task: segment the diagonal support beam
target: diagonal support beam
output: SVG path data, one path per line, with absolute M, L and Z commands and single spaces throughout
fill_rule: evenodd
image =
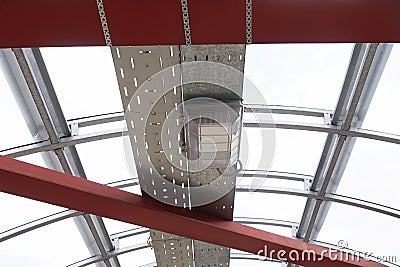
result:
M 352 56 L 339 100 L 331 123 L 345 131 L 353 128 L 360 129 L 366 116 L 367 111 L 391 51 L 392 45 L 388 44 L 356 44 Z M 327 193 L 335 193 L 338 187 L 356 140 L 356 138 L 342 135 L 330 133 L 327 138 L 319 165 L 310 190 L 317 192 L 319 196 L 323 196 Z M 330 207 L 330 203 L 308 198 L 306 205 L 298 231 L 297 236 L 305 241 L 315 240 L 319 233 L 324 222 Z
M 283 250 L 288 256 L 291 251 L 295 251 L 301 255 L 306 251 L 313 251 L 318 260 L 298 259 L 290 262 L 307 266 L 361 266 L 376 267 L 384 265 L 356 258 L 348 257 L 339 258 L 335 261 L 331 261 L 325 248 L 260 230 L 237 223 L 206 214 L 164 204 L 155 200 L 75 177 L 48 169 L 0 156 L 0 191 L 40 201 L 106 217 L 158 230 L 244 251 L 255 254 L 268 248 L 268 252 Z M 277 258 L 277 254 L 272 255 Z
M 60 138 L 72 135 L 71 134 L 63 113 L 39 49 L 34 47 L 33 49 L 7 49 L 0 52 L 0 60 L 2 68 L 7 74 L 8 81 L 30 131 L 35 140 L 47 140 L 54 145 L 60 143 Z M 74 221 L 91 255 L 95 255 L 100 254 L 104 257 L 108 255 L 108 251 L 113 250 L 112 244 L 104 225 L 101 219 L 89 214 L 83 214 L 83 216 L 75 217 Z M 47 167 L 83 178 L 87 178 L 77 152 L 75 146 L 66 146 L 68 147 L 54 149 L 54 151 L 41 153 Z M 95 266 L 120 267 L 117 257 L 110 260 L 106 259 L 103 263 L 96 264 Z

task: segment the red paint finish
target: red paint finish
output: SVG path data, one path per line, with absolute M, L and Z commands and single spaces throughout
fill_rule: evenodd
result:
M 396 0 L 253 0 L 253 43 L 348 42 L 400 42 L 400 1 Z M 0 0 L 0 47 L 76 46 L 105 45 L 103 34 L 95 0 L 71 0 L 67 1 L 47 0 Z M 179 0 L 155 0 L 151 1 L 141 0 L 103 0 L 113 45 L 140 45 L 185 44 L 182 13 Z M 246 43 L 245 21 L 246 9 L 245 0 L 189 0 L 188 4 L 192 39 L 192 44 L 239 43 Z
M 400 42 L 400 32 L 395 25 L 400 25 L 400 1 L 394 0 L 325 0 L 321 1 L 313 0 L 253 0 L 253 43 L 260 43 L 325 42 Z
M 334 261 L 330 261 L 327 254 L 322 253 L 324 248 L 306 243 L 253 228 L 206 214 L 164 204 L 153 199 L 144 197 L 72 176 L 5 157 L 0 155 L 0 190 L 4 192 L 68 208 L 98 215 L 175 234 L 253 253 L 263 250 L 266 245 L 269 251 L 273 250 L 283 250 L 287 253 L 294 250 L 301 254 L 305 250 L 313 250 L 321 261 L 296 261 L 292 263 L 308 266 L 367 266 L 376 267 L 384 265 L 376 263 L 355 260 L 350 257 Z
M 0 0 L 0 47 L 26 47 L 49 46 L 74 46 L 105 45 L 104 37 L 97 8 L 96 1 L 76 0 L 61 1 L 55 0 Z
M 190 24 L 192 41 L 193 44 L 217 44 L 246 43 L 246 0 L 190 0 L 188 3 Z
M 154 1 L 142 0 L 103 0 L 103 4 L 105 8 L 108 25 L 110 32 L 113 45 L 123 46 L 132 45 L 158 45 L 185 44 L 183 21 L 180 0 L 158 0 Z

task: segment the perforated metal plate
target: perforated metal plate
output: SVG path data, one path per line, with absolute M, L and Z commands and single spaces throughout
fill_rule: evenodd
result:
M 196 264 L 196 267 L 220 266 L 225 266 L 223 267 L 229 266 L 230 260 L 230 249 L 228 248 L 207 243 L 201 241 L 193 240 L 194 251 L 194 255 Z
M 123 105 L 126 110 L 125 116 L 141 188 L 149 195 L 169 204 L 185 207 L 189 207 L 189 197 L 186 162 L 182 162 L 179 166 L 174 166 L 166 157 L 175 158 L 182 155 L 183 138 L 179 135 L 172 135 L 168 137 L 169 154 L 164 153 L 161 141 L 162 126 L 169 128 L 172 132 L 176 132 L 180 125 L 179 120 L 166 122 L 166 118 L 171 111 L 180 114 L 182 110 L 177 110 L 177 106 L 181 103 L 182 95 L 179 85 L 180 81 L 179 48 L 175 46 L 157 46 L 155 47 L 117 47 L 112 49 Z
M 162 127 L 167 115 L 181 103 L 182 95 L 180 86 L 173 86 L 180 83 L 179 57 L 179 47 L 175 46 L 149 47 L 117 47 L 111 48 L 120 89 L 120 93 L 125 111 L 125 117 L 127 124 L 136 166 L 141 187 L 149 195 L 155 196 L 164 200 L 170 199 L 175 204 L 179 204 L 183 206 L 189 206 L 188 196 L 186 164 L 181 165 L 182 170 L 178 170 L 166 159 L 167 155 L 163 152 L 161 145 L 161 137 Z M 158 231 L 150 230 L 152 243 L 158 266 L 193 266 L 192 240 Z M 176 136 L 171 137 L 170 145 L 174 147 L 175 155 L 171 154 L 167 156 L 174 156 L 182 152 L 183 138 Z M 180 191 L 171 192 L 165 189 L 163 182 L 168 182 L 181 185 Z M 176 124 L 171 124 L 170 128 L 179 126 Z M 160 176 L 166 181 L 159 180 Z M 146 80 L 147 84 L 143 85 Z
M 158 231 L 152 230 L 150 232 L 152 243 L 152 247 L 155 253 L 157 264 L 158 266 L 173 267 L 190 267 L 194 266 L 193 261 L 192 239 L 186 238 Z
M 187 91 L 182 92 L 181 84 L 185 81 L 185 77 L 196 80 L 196 75 L 190 68 L 182 69 L 181 61 L 188 62 L 195 60 L 209 60 L 225 64 L 243 72 L 245 45 L 227 45 L 225 46 L 196 46 L 192 47 L 164 46 L 138 47 L 113 47 L 112 52 L 123 104 L 133 153 L 141 187 L 145 194 L 156 198 L 168 204 L 189 207 L 190 192 L 189 191 L 188 162 L 182 161 L 177 165 L 170 162 L 171 158 L 178 157 L 185 153 L 184 140 L 185 136 L 179 129 L 183 127 L 181 117 L 183 111 L 180 106 L 183 98 L 187 99 L 202 95 L 206 95 L 220 100 L 240 100 L 242 94 L 243 80 L 234 76 L 230 76 L 225 72 L 220 73 L 221 84 L 229 82 L 231 91 L 204 84 L 200 86 L 195 84 L 183 88 Z M 150 232 L 158 266 L 192 266 L 194 256 L 196 265 L 201 266 L 229 266 L 229 249 L 198 241 L 194 241 L 195 256 L 193 253 L 192 240 L 162 232 L 151 230 Z M 233 210 L 234 189 L 225 196 L 205 206 L 197 208 L 202 211 L 232 220 Z M 197 177 L 197 181 L 208 183 L 207 177 L 219 174 L 210 169 L 206 175 Z M 168 128 L 167 135 L 167 140 L 161 140 L 163 126 Z M 184 58 L 180 58 L 180 49 L 184 50 Z M 200 75 L 207 75 L 207 69 L 202 71 Z M 164 143 L 168 143 L 168 149 L 162 148 Z M 174 112 L 174 120 L 165 120 L 171 117 Z

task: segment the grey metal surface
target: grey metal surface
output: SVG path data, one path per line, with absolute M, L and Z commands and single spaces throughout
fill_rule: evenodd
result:
M 197 97 L 202 97 L 207 96 L 224 101 L 231 100 L 241 100 L 243 93 L 243 77 L 238 74 L 244 72 L 245 54 L 245 45 L 192 45 L 190 46 L 181 46 L 181 57 L 182 63 L 200 62 L 202 61 L 212 63 L 200 65 L 199 66 L 188 64 L 183 65 L 182 70 L 182 82 L 184 86 L 184 91 L 183 96 L 185 100 Z M 190 83 L 192 81 L 208 81 L 209 77 L 213 77 L 214 84 L 203 82 Z M 235 69 L 239 72 L 227 71 L 226 65 Z M 229 85 L 228 89 L 218 85 Z
M 165 266 L 194 267 L 194 261 L 193 252 L 192 239 L 154 230 L 150 230 L 151 241 L 151 245 L 154 250 L 155 255 L 158 266 Z
M 233 217 L 233 209 L 234 189 L 219 200 L 210 199 L 200 200 L 206 195 L 203 186 L 195 186 L 188 173 L 188 162 L 183 155 L 185 138 L 181 134 L 181 129 L 184 124 L 183 119 L 182 99 L 188 100 L 200 96 L 205 96 L 226 101 L 231 100 L 240 100 L 243 88 L 243 74 L 241 80 L 234 76 L 229 76 L 229 72 L 222 72 L 215 76 L 218 84 L 223 84 L 228 81 L 231 85 L 232 92 L 214 84 L 201 83 L 192 83 L 192 81 L 206 81 L 203 76 L 208 77 L 213 68 L 202 67 L 200 72 L 194 65 L 180 65 L 180 62 L 190 62 L 200 60 L 222 63 L 243 73 L 245 45 L 221 45 L 219 46 L 183 46 L 179 47 L 173 46 L 143 47 L 121 47 L 111 48 L 123 105 L 126 110 L 125 116 L 141 187 L 146 194 L 168 204 L 186 207 L 201 205 L 196 203 L 203 201 L 207 203 L 206 207 L 196 208 L 208 213 L 225 217 L 229 219 Z M 172 238 L 169 234 L 151 230 L 150 232 L 153 242 L 157 263 L 162 266 L 170 264 L 182 266 L 191 265 L 193 260 L 192 249 L 192 240 L 173 236 L 175 249 L 165 248 L 165 241 L 158 243 L 157 238 L 163 237 Z M 216 259 L 212 259 L 201 252 L 210 250 L 214 245 L 195 242 L 195 260 L 198 265 L 220 264 L 209 260 L 222 260 L 223 264 L 229 263 L 229 249 L 213 249 Z M 189 173 L 201 184 L 207 183 L 214 184 L 209 179 L 213 169 L 209 167 L 201 172 Z M 221 183 L 224 185 L 234 187 L 236 174 L 230 171 L 232 181 Z M 182 1 L 183 11 L 187 11 L 187 2 Z M 236 116 L 241 118 L 242 113 L 240 108 Z M 238 145 L 233 153 L 238 157 Z M 212 176 L 219 177 L 220 173 L 216 172 Z M 230 178 L 223 176 L 224 181 Z M 159 247 L 162 242 L 164 247 Z M 165 143 L 170 144 L 166 148 Z
M 7 72 L 8 81 L 33 137 L 43 139 L 48 139 L 51 144 L 58 144 L 60 136 L 69 136 L 69 129 L 56 96 L 39 49 L 10 49 L 1 51 L 2 68 Z M 83 214 L 83 216 L 73 218 L 87 246 L 90 253 L 94 255 L 100 254 L 105 255 L 107 250 L 112 250 L 112 245 L 101 219 L 91 215 Z M 85 178 L 84 171 L 74 146 L 63 149 L 59 148 L 51 152 L 42 153 L 43 158 L 47 166 L 52 169 L 64 172 Z M 117 258 L 110 261 L 107 260 L 103 263 L 99 263 L 98 266 L 120 266 Z
M 149 47 L 115 47 L 111 49 L 118 81 L 127 124 L 140 185 L 144 195 L 165 201 L 170 204 L 186 207 L 190 207 L 186 163 L 181 161 L 180 170 L 170 163 L 170 159 L 179 157 L 182 152 L 183 138 L 179 138 L 179 119 L 175 120 L 167 125 L 169 131 L 178 133 L 171 136 L 169 142 L 170 150 L 168 154 L 163 151 L 161 136 L 162 129 L 169 113 L 175 110 L 179 114 L 178 106 L 182 101 L 182 96 L 180 84 L 180 70 L 179 66 L 180 58 L 178 46 L 151 46 Z M 189 239 L 154 230 L 149 230 L 157 263 L 160 266 L 174 265 L 179 266 L 191 266 L 193 262 L 192 247 L 192 241 Z M 167 182 L 175 185 L 173 191 L 166 187 Z
M 196 240 L 193 240 L 194 255 L 196 266 L 230 266 L 230 248 L 225 247 Z
M 332 124 L 341 128 L 342 130 L 347 131 L 353 127 L 357 129 L 361 128 L 364 119 L 373 95 L 388 58 L 391 50 L 392 45 L 364 44 L 357 44 L 354 49 L 352 58 L 340 97 L 332 120 Z M 321 159 L 312 185 L 310 190 L 317 191 L 320 196 L 324 196 L 328 193 L 335 193 L 345 169 L 355 142 L 356 138 L 349 138 L 343 135 L 334 135 L 330 134 L 327 139 Z M 297 236 L 304 239 L 306 241 L 313 240 L 317 237 L 325 219 L 331 203 L 325 203 L 318 199 L 308 199 L 302 218 Z
M 162 122 L 166 119 L 166 115 L 176 108 L 181 102 L 181 95 L 180 88 L 167 87 L 175 82 L 179 84 L 179 51 L 177 46 L 160 46 L 158 47 L 118 47 L 112 49 L 113 56 L 118 78 L 123 105 L 126 110 L 125 118 L 127 123 L 140 184 L 144 191 L 151 196 L 163 199 L 173 205 L 175 200 L 181 206 L 189 206 L 187 183 L 187 175 L 184 169 L 185 163 L 180 167 L 184 171 L 176 170 L 169 160 L 161 145 Z M 170 157 L 177 158 L 182 151 L 183 137 L 179 142 L 174 134 L 170 143 L 172 147 Z M 175 183 L 176 197 L 169 200 L 169 192 L 165 191 L 165 179 Z M 176 70 L 162 73 L 160 77 L 151 77 L 163 70 L 169 70 L 176 69 Z M 167 126 L 171 129 L 179 127 L 175 121 Z M 149 89 L 138 90 L 142 85 Z M 166 95 L 162 92 L 165 87 Z M 183 188 L 179 185 L 184 184 Z
M 192 187 L 207 184 L 211 186 L 216 179 L 227 178 L 223 183 L 235 185 L 237 164 L 239 154 L 241 129 L 243 114 L 240 102 L 243 94 L 243 77 L 244 67 L 246 46 L 242 45 L 193 45 L 191 46 L 181 46 L 181 60 L 183 64 L 182 69 L 183 99 L 189 102 L 185 107 L 185 115 L 190 115 L 190 103 L 192 99 L 205 97 L 219 100 L 224 103 L 217 103 L 213 105 L 199 101 L 195 106 L 197 116 L 210 119 L 211 118 L 218 122 L 226 136 L 218 136 L 218 142 L 215 135 L 207 137 L 214 140 L 216 146 L 225 146 L 220 139 L 227 136 L 225 141 L 228 145 L 227 150 L 223 149 L 227 155 L 220 157 L 223 152 L 216 152 L 214 161 L 204 170 L 188 173 Z M 230 249 L 199 241 L 193 239 L 194 258 L 196 266 L 229 266 L 230 260 Z M 205 205 L 196 207 L 192 209 L 231 220 L 233 219 L 234 194 L 234 185 L 229 192 L 221 192 L 222 197 L 214 201 L 207 201 Z M 207 125 L 201 119 L 196 119 L 200 124 L 194 126 L 195 130 L 190 128 L 196 123 L 194 119 L 186 126 L 186 141 L 188 146 L 196 151 L 197 142 L 202 139 L 200 127 L 198 135 L 194 133 L 198 127 Z M 192 192 L 191 198 L 200 197 L 206 198 L 211 197 L 210 192 L 198 193 Z M 206 61 L 211 63 L 199 68 L 189 63 L 198 61 Z M 238 123 L 237 146 L 233 145 L 235 139 L 233 133 L 235 123 Z M 230 72 L 218 67 L 217 63 L 237 70 Z M 203 77 L 213 77 L 214 83 L 207 83 Z M 199 152 L 203 156 L 207 154 L 199 146 Z M 187 156 L 191 159 L 193 153 L 189 148 Z M 235 122 L 226 120 L 226 118 L 237 118 Z M 234 84 L 228 88 L 221 86 L 226 84 Z M 209 111 L 216 114 L 210 116 Z M 194 163 L 190 160 L 189 167 Z M 215 129 L 218 124 L 214 124 L 213 128 Z M 230 125 L 222 128 L 221 125 Z M 218 182 L 214 186 L 219 187 Z

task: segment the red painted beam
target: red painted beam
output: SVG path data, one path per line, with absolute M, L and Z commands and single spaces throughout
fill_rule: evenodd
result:
M 0 47 L 28 47 L 51 46 L 76 46 L 105 45 L 104 37 L 97 8 L 96 1 L 68 0 L 69 1 L 39 0 L 2 0 L 0 3 Z
M 400 42 L 400 32 L 397 27 L 400 23 L 400 1 L 396 0 L 253 0 L 253 43 L 346 42 Z M 67 1 L 41 0 L 1 0 L 0 5 L 0 47 L 74 46 L 105 45 L 101 25 L 95 0 L 71 0 Z M 152 0 L 103 0 L 112 41 L 114 45 L 142 45 L 181 44 L 185 42 L 180 1 Z M 245 13 L 246 9 L 245 0 L 188 0 L 191 33 L 193 44 L 235 43 L 246 43 Z
M 309 260 L 307 257 L 290 262 L 307 266 L 367 266 L 376 267 L 384 265 L 367 261 L 344 257 L 335 261 L 331 261 L 325 248 L 313 245 L 246 226 L 235 222 L 223 220 L 220 218 L 205 214 L 167 205 L 152 199 L 144 197 L 72 176 L 5 157 L 0 155 L 0 191 L 56 205 L 134 224 L 199 240 L 256 254 L 266 246 L 268 256 L 273 250 L 277 251 L 271 255 L 276 258 L 285 252 L 287 259 L 293 253 L 297 252 L 300 256 L 304 250 L 313 251 L 318 260 Z M 278 250 L 283 250 L 279 255 Z

